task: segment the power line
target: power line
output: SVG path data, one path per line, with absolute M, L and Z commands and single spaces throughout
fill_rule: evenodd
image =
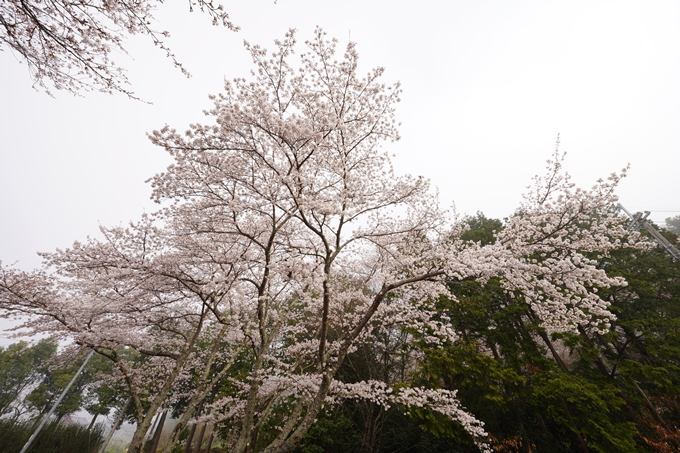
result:
M 676 212 L 680 212 L 680 210 L 661 210 L 649 209 L 645 209 L 645 211 L 654 212 L 672 212 L 670 213 Z M 642 208 L 636 207 L 632 207 L 632 209 L 640 209 Z

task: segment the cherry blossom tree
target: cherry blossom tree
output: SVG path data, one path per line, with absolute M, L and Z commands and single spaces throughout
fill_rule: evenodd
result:
M 96 351 L 114 362 L 116 370 L 113 379 L 126 388 L 132 400 L 137 427 L 131 446 L 132 450 L 139 448 L 156 412 L 173 397 L 176 384 L 190 365 L 196 367 L 196 344 L 212 334 L 204 328 L 215 321 L 206 299 L 224 297 L 224 289 L 201 282 L 191 268 L 191 257 L 180 258 L 181 248 L 172 248 L 172 242 L 146 218 L 126 228 L 101 229 L 105 240 L 90 239 L 85 243 L 75 243 L 72 248 L 44 255 L 46 265 L 51 267 L 52 272 L 38 271 L 27 273 L 7 268 L 1 269 L 3 301 L 11 305 L 10 314 L 28 315 L 29 319 L 22 327 L 29 333 L 54 332 L 56 337 Z M 221 335 L 233 343 L 239 340 L 229 329 L 234 323 L 227 310 L 223 310 Z M 204 383 L 197 388 L 203 390 Z
M 605 332 L 612 317 L 597 288 L 626 284 L 622 279 L 609 278 L 587 254 L 599 254 L 635 242 L 609 207 L 616 199 L 613 191 L 625 171 L 586 190 L 575 188 L 561 168 L 563 156 L 556 150 L 545 177 L 540 177 L 495 243 L 486 245 L 461 240 L 464 228 L 440 209 L 426 179 L 395 175 L 382 144 L 399 138 L 394 114 L 401 86 L 382 84 L 383 67 L 359 76 L 357 46 L 350 42 L 341 58 L 336 57 L 337 43 L 317 29 L 305 52 L 296 56 L 295 31 L 290 31 L 271 54 L 256 45 L 245 44 L 256 66 L 249 79 L 239 78 L 225 84 L 225 92 L 213 98 L 212 124 L 194 124 L 184 135 L 167 126 L 149 136 L 176 160 L 166 171 L 151 178 L 154 199 L 163 205 L 158 212 L 127 228 L 102 229 L 104 240 L 91 240 L 44 257 L 53 272 L 24 273 L 4 267 L 0 276 L 0 307 L 7 313 L 28 313 L 34 317 L 24 326 L 36 332 L 56 332 L 113 359 L 136 405 L 138 428 L 129 451 L 136 452 L 156 410 L 180 397 L 191 401 L 180 423 L 186 423 L 220 379 L 228 379 L 230 391 L 210 404 L 199 421 L 218 423 L 231 437 L 232 451 L 242 453 L 257 448 L 270 453 L 291 451 L 306 434 L 324 406 L 348 397 L 411 409 L 425 407 L 459 422 L 486 451 L 484 426 L 458 404 L 453 391 L 377 381 L 341 382 L 337 373 L 350 352 L 390 329 L 418 329 L 428 343 L 441 345 L 456 340 L 448 321 L 437 316 L 434 301 L 454 279 L 498 277 L 507 293 L 523 296 L 547 328 L 570 331 L 585 325 Z M 135 366 L 115 355 L 121 344 L 149 357 Z M 234 362 L 246 360 L 247 372 L 230 372 Z M 275 426 L 275 434 L 265 441 L 258 433 Z M 199 347 L 202 338 L 214 347 Z
M 84 90 L 97 90 L 110 93 L 116 91 L 135 98 L 134 94 L 127 88 L 128 82 L 123 70 L 110 59 L 116 50 L 125 53 L 124 42 L 127 35 L 141 34 L 149 36 L 184 73 L 188 73 L 163 41 L 169 32 L 153 29 L 155 1 L 105 1 L 93 0 L 74 2 L 59 0 L 23 0 L 19 1 L 3 1 L 0 5 L 0 42 L 18 55 L 25 63 L 36 85 L 49 92 L 47 81 L 56 89 L 78 93 Z M 205 0 L 189 4 L 190 9 L 196 6 L 210 15 L 214 25 L 222 25 L 233 30 L 237 29 L 221 6 Z

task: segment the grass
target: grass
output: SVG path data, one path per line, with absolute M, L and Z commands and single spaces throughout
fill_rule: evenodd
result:
M 89 432 L 86 427 L 76 424 L 65 425 L 54 421 L 46 423 L 26 453 L 96 453 L 104 438 L 102 425 L 95 425 Z M 14 422 L 10 420 L 0 420 L 0 453 L 19 453 L 34 430 L 33 422 Z

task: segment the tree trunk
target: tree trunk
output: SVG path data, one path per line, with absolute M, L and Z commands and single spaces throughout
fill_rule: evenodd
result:
M 588 453 L 589 451 L 586 444 L 584 440 L 578 431 L 568 408 L 565 400 L 560 396 L 558 399 L 562 408 L 567 416 L 570 425 L 569 428 L 575 443 L 576 450 L 580 453 Z
M 142 421 L 138 425 L 128 447 L 128 453 L 141 453 L 144 440 L 149 429 L 151 425 L 152 417 L 147 416 L 142 419 Z
M 132 399 L 133 398 L 129 397 L 120 412 L 116 420 L 112 426 L 110 431 L 107 436 L 107 437 L 101 447 L 98 451 L 98 453 L 104 453 L 108 444 L 116 431 L 123 420 L 126 411 Z
M 177 443 L 180 433 L 186 426 L 188 422 L 195 413 L 200 413 L 208 395 L 222 379 L 226 374 L 234 363 L 239 352 L 243 349 L 243 345 L 237 349 L 234 355 L 223 367 L 221 371 L 212 378 L 210 382 L 201 389 L 197 390 L 197 393 L 191 398 L 187 407 L 174 428 L 172 434 L 164 444 L 161 451 L 170 451 L 170 446 Z M 206 367 L 202 381 L 205 381 L 210 367 Z M 212 364 L 213 358 L 210 359 Z
M 362 443 L 360 453 L 371 453 L 378 450 L 379 441 L 381 436 L 381 428 L 385 412 L 381 407 L 369 401 L 363 402 L 365 410 L 361 410 L 363 420 L 364 430 L 363 428 Z
M 168 410 L 166 409 L 162 414 L 158 423 L 154 434 L 152 440 L 150 449 L 150 453 L 155 453 L 158 447 Z
M 257 396 L 260 385 L 260 381 L 252 380 L 250 386 L 242 420 L 239 436 L 233 449 L 234 453 L 241 453 L 245 452 L 248 445 L 251 441 L 253 427 L 257 403 Z M 251 370 L 251 375 L 255 375 L 262 367 L 267 350 L 268 344 L 262 344 L 258 352 L 254 363 Z
M 91 430 L 94 425 L 99 414 L 98 413 L 94 415 L 87 429 L 88 431 Z
M 560 396 L 558 400 L 569 421 L 570 426 L 569 427 L 576 449 L 580 453 L 588 453 L 588 448 L 582 436 L 578 431 L 578 428 L 574 422 L 565 400 Z M 568 373 L 569 371 L 566 365 L 559 354 L 557 352 L 552 342 L 546 332 L 542 330 L 539 330 L 539 334 L 542 339 L 551 352 L 551 354 L 562 371 Z
M 207 424 L 203 424 L 200 431 L 197 441 L 195 452 L 196 453 L 200 453 L 201 451 L 201 446 L 203 442 L 203 439 L 205 432 Z
M 153 437 L 153 435 L 155 432 L 161 417 L 161 413 L 157 413 L 154 417 L 151 422 L 151 426 L 145 433 L 142 443 L 142 445 L 146 445 L 150 440 L 149 437 Z
M 196 430 L 196 424 L 193 424 L 191 427 L 188 438 L 187 438 L 185 446 L 184 451 L 183 453 L 191 453 L 193 438 Z
M 206 450 L 206 453 L 211 453 L 212 444 L 215 436 L 216 430 L 215 432 L 215 427 L 213 426 Z
M 144 438 L 153 417 L 160 407 L 169 393 L 175 381 L 187 362 L 202 329 L 205 318 L 206 312 L 202 311 L 200 319 L 194 331 L 190 340 L 183 349 L 176 361 L 171 373 L 167 378 L 163 386 L 153 400 L 152 400 L 146 415 L 142 419 L 135 432 L 128 448 L 128 453 L 141 453 Z M 130 384 L 130 389 L 132 392 L 132 387 Z

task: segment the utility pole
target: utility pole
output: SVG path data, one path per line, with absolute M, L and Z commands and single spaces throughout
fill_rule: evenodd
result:
M 93 355 L 95 350 L 91 350 L 85 360 L 80 367 L 67 386 L 63 391 L 46 416 L 42 420 L 40 424 L 28 440 L 20 452 L 21 453 L 25 453 L 35 439 L 37 435 L 40 431 L 46 422 L 52 415 L 65 396 L 68 392 L 72 385 L 83 370 L 85 366 Z
M 675 260 L 680 260 L 680 250 L 674 246 L 655 228 L 647 221 L 647 219 L 651 211 L 639 212 L 632 214 L 619 203 L 618 202 L 617 207 L 625 212 L 633 222 L 635 228 L 639 230 L 646 230 Z

